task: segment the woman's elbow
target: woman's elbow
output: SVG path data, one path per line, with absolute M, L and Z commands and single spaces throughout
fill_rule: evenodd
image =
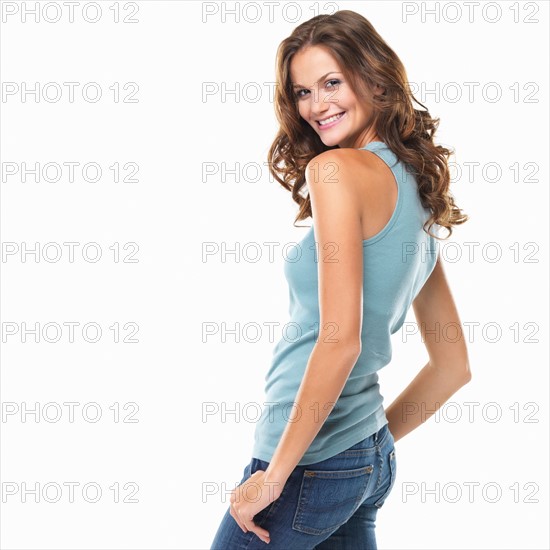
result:
M 321 339 L 317 342 L 316 347 L 323 350 L 323 353 L 327 353 L 334 354 L 341 358 L 354 362 L 357 360 L 361 353 L 362 347 L 361 342 L 353 338 L 340 338 L 338 339 L 330 338 Z
M 451 369 L 454 379 L 457 380 L 460 385 L 464 385 L 471 381 L 472 377 L 469 361 L 467 359 L 466 361 L 454 364 Z
M 471 381 L 472 377 L 469 361 L 467 361 L 465 367 L 462 368 L 464 379 L 464 384 L 465 384 Z

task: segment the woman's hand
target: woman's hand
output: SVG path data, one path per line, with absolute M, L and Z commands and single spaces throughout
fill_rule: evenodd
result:
M 269 532 L 255 525 L 253 521 L 254 516 L 278 498 L 282 492 L 284 483 L 266 480 L 266 471 L 258 470 L 253 474 L 243 483 L 234 489 L 231 494 L 230 501 L 230 513 L 244 533 L 252 531 L 264 542 L 269 543 L 270 539 Z

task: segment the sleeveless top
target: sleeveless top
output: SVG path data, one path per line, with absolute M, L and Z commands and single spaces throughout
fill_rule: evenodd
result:
M 362 350 L 334 407 L 297 466 L 316 463 L 338 454 L 376 432 L 387 423 L 377 372 L 390 362 L 392 354 L 391 336 L 401 328 L 412 303 L 433 270 L 437 259 L 436 239 L 421 229 L 431 213 L 421 205 L 416 179 L 384 142 L 374 141 L 361 148 L 373 152 L 387 164 L 394 174 L 398 190 L 397 202 L 389 221 L 377 234 L 363 241 L 363 318 L 361 332 Z M 261 415 L 256 424 L 252 456 L 269 463 L 292 412 L 295 398 L 304 375 L 309 358 L 319 334 L 318 267 L 313 224 L 301 241 L 290 248 L 285 259 L 284 272 L 289 288 L 289 322 L 283 326 L 283 335 L 273 350 L 271 365 L 265 377 L 265 399 Z M 431 230 L 438 235 L 439 226 L 435 223 Z

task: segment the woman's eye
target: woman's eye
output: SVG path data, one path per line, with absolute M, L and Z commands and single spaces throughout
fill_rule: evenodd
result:
M 298 98 L 303 98 L 304 96 L 305 95 L 301 92 L 309 92 L 309 90 L 305 89 L 300 89 L 295 92 L 295 96 Z M 326 81 L 326 85 L 332 84 L 337 87 L 342 82 L 338 79 L 331 79 L 333 80 Z M 332 87 L 334 87 L 333 86 L 329 86 Z

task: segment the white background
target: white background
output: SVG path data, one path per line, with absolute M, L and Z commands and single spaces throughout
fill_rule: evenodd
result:
M 113 22 L 115 2 L 101 1 L 102 15 L 96 23 L 85 22 L 81 3 L 71 23 L 66 5 L 58 22 L 22 20 L 21 11 L 36 4 L 3 2 L 1 27 L 2 295 L 1 548 L 15 549 L 207 549 L 251 454 L 255 419 L 240 414 L 244 404 L 262 404 L 264 379 L 279 332 L 270 337 L 265 322 L 287 322 L 288 295 L 280 247 L 301 240 L 306 230 L 293 227 L 296 208 L 288 192 L 270 177 L 264 163 L 277 128 L 269 91 L 273 84 L 276 47 L 298 24 L 320 13 L 349 8 L 366 16 L 403 61 L 410 81 L 441 93 L 414 94 L 442 122 L 435 141 L 454 148 L 464 173 L 451 184 L 457 203 L 472 218 L 445 243 L 446 270 L 463 323 L 475 323 L 469 347 L 473 380 L 453 396 L 439 418 L 434 417 L 396 444 L 398 480 L 376 523 L 380 549 L 548 549 L 548 23 L 548 2 L 490 2 L 475 3 L 472 22 L 466 4 L 439 2 L 439 22 L 421 10 L 437 8 L 435 2 L 276 3 L 273 23 L 266 3 L 258 3 L 259 20 L 240 3 L 240 22 L 219 8 L 203 20 L 204 2 L 138 1 L 133 23 Z M 395 334 L 393 360 L 379 375 L 386 406 L 402 391 L 428 359 L 419 337 Z M 57 183 L 9 172 L 11 166 L 72 162 L 100 164 L 104 176 L 96 183 L 85 181 L 79 168 L 72 183 L 65 172 Z M 79 322 L 72 344 L 66 326 L 58 342 L 48 342 L 55 331 L 22 337 L 21 328 Z M 203 337 L 205 323 L 261 327 L 257 342 L 254 332 Z M 57 102 L 20 93 L 36 84 L 57 83 L 64 94 Z M 31 248 L 57 242 L 63 255 L 56 262 L 21 254 L 21 247 Z M 138 164 L 137 182 L 114 182 L 110 165 Z M 240 254 L 202 256 L 205 242 L 217 248 L 250 245 L 248 260 Z M 126 82 L 138 83 L 137 102 L 114 101 L 111 87 L 118 82 L 123 99 Z M 87 323 L 100 324 L 103 336 L 96 344 L 84 341 L 80 327 Z M 126 323 L 136 323 L 138 343 L 114 343 L 113 324 L 120 323 L 121 339 L 132 334 Z M 83 244 L 97 242 L 104 255 L 95 263 L 82 257 Z M 80 91 L 89 82 L 97 82 L 104 96 L 93 104 Z M 97 402 L 103 415 L 96 423 L 81 415 L 85 404 Z M 86 482 L 103 489 L 96 504 L 82 497 Z M 125 242 L 139 245 L 134 263 L 123 262 Z M 233 168 L 252 163 L 248 175 L 221 174 L 222 167 Z M 491 82 L 503 95 L 494 103 L 481 92 Z M 204 404 L 238 413 L 203 417 Z M 220 89 L 224 83 L 238 94 L 204 93 L 205 85 Z M 132 3 L 118 3 L 121 18 L 133 14 Z M 75 261 L 70 263 L 65 242 L 77 242 Z M 72 103 L 65 82 L 79 82 Z M 67 402 L 77 402 L 74 422 L 69 421 Z M 121 261 L 114 262 L 112 243 L 120 243 Z M 65 483 L 78 483 L 72 503 Z M 273 259 L 265 242 L 279 243 Z M 491 166 L 500 166 L 501 177 L 494 182 Z M 55 403 L 62 414 L 56 422 L 44 419 L 55 415 Z M 478 163 L 470 179 L 465 163 Z M 38 405 L 38 416 L 20 414 Z M 119 422 L 114 420 L 113 403 L 120 407 Z M 110 487 L 120 484 L 120 503 Z M 206 165 L 216 167 L 213 175 L 202 174 Z M 39 493 L 23 496 L 24 484 Z M 55 486 L 64 490 L 55 503 Z M 262 169 L 254 182 L 254 163 Z M 263 254 L 256 262 L 254 244 Z M 520 168 L 515 182 L 513 164 Z

